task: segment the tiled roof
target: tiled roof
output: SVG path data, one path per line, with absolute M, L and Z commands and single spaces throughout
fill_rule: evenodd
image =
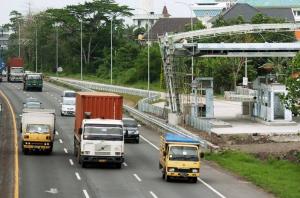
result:
M 256 8 L 251 6 L 247 4 L 239 3 L 237 3 L 229 9 L 220 14 L 220 15 L 213 18 L 209 21 L 211 22 L 215 21 L 219 16 L 221 16 L 226 20 L 228 20 L 236 18 L 240 16 L 242 16 L 246 22 L 250 22 L 251 20 L 256 14 L 261 13 L 267 16 L 275 18 L 280 18 L 285 20 L 288 22 L 294 22 L 294 16 L 291 8 Z
M 191 19 L 189 18 L 162 18 L 158 20 L 151 29 L 150 32 L 150 40 L 157 40 L 158 36 L 164 35 L 164 34 L 168 32 L 168 33 L 172 32 L 173 33 L 184 32 L 185 30 L 186 25 L 190 24 Z M 198 21 L 198 19 L 194 18 L 193 17 L 193 21 L 194 23 Z
M 300 0 L 238 0 L 238 3 L 246 3 L 252 6 L 257 7 L 284 7 L 293 8 L 300 7 Z

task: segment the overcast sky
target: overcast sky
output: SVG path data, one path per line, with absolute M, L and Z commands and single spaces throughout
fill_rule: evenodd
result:
M 0 24 L 3 24 L 9 22 L 9 14 L 12 10 L 16 10 L 24 14 L 28 13 L 29 7 L 33 10 L 31 11 L 36 12 L 44 10 L 47 8 L 61 8 L 67 5 L 82 3 L 86 0 L 1 0 L 0 11 Z M 181 4 L 175 3 L 180 0 L 149 0 L 150 4 L 149 6 L 157 13 L 161 13 L 164 5 L 167 5 L 170 14 L 174 17 L 190 17 L 190 11 L 187 6 Z M 145 6 L 147 0 L 116 0 L 117 3 L 124 4 L 134 8 L 140 7 L 149 10 Z M 181 0 L 183 2 L 190 4 L 198 1 L 196 0 Z M 134 13 L 139 13 L 142 11 L 134 11 Z

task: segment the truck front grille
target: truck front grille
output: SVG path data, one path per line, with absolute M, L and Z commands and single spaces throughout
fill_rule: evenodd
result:
M 95 152 L 95 155 L 98 156 L 110 156 L 111 155 L 110 152 L 100 152 L 99 151 Z

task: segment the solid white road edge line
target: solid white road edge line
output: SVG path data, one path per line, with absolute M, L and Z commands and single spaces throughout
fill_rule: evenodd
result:
M 74 164 L 72 159 L 71 159 L 69 159 L 69 161 L 72 167 Z
M 198 182 L 199 181 L 202 183 L 208 188 L 220 197 L 223 198 L 227 198 L 211 186 L 202 180 L 203 179 L 198 178 Z M 140 136 L 141 138 L 157 150 L 159 150 L 159 148 L 143 136 L 141 134 Z
M 75 174 L 78 180 L 79 180 L 80 182 L 81 178 L 78 172 L 75 172 Z
M 153 147 L 157 150 L 159 150 L 159 148 L 148 140 L 144 137 L 145 136 L 140 135 L 141 138 Z
M 158 198 L 156 194 L 152 191 L 149 191 L 149 192 L 153 198 Z
M 85 198 L 90 198 L 88 192 L 87 194 L 87 190 L 83 189 L 83 192 L 85 196 Z
M 140 177 L 136 174 L 133 174 L 133 175 L 140 183 L 142 181 Z
M 64 149 L 64 152 L 67 153 L 68 153 L 68 151 L 65 147 Z
M 198 178 L 198 181 L 202 183 L 211 190 L 215 193 L 220 197 L 222 198 L 226 198 L 226 197 L 216 190 L 211 186 L 202 180 L 203 179 Z

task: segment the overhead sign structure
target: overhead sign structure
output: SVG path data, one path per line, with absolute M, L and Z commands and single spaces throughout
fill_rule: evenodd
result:
M 172 113 L 182 114 L 182 106 L 180 102 L 181 87 L 191 83 L 191 81 L 187 82 L 183 81 L 179 75 L 188 71 L 183 71 L 184 65 L 176 66 L 176 58 L 181 56 L 190 57 L 198 56 L 199 57 L 294 57 L 300 50 L 300 43 L 202 43 L 194 42 L 206 38 L 225 35 L 231 35 L 255 33 L 270 32 L 292 32 L 300 29 L 300 24 L 290 23 L 285 23 L 281 24 L 248 24 L 229 26 L 199 30 L 175 34 L 172 34 L 159 37 L 160 47 L 163 61 L 165 80 L 171 109 Z

